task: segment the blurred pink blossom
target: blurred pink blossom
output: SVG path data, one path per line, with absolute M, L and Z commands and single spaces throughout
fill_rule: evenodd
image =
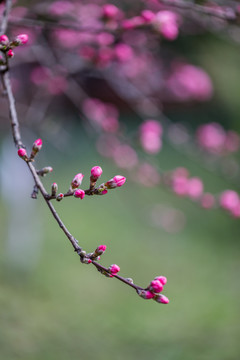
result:
M 232 210 L 238 206 L 240 200 L 237 192 L 232 190 L 225 190 L 220 196 L 220 203 L 221 207 L 227 210 Z
M 126 144 L 121 144 L 115 148 L 113 154 L 113 158 L 116 164 L 121 168 L 127 169 L 131 169 L 137 165 L 138 161 L 138 159 L 136 151 L 130 146 Z
M 51 4 L 48 9 L 49 13 L 52 15 L 57 16 L 61 16 L 71 12 L 74 11 L 74 4 L 68 1 L 63 1 L 64 0 L 60 1 L 56 1 L 52 3 Z
M 160 123 L 158 121 L 154 120 L 146 120 L 140 127 L 140 141 L 143 148 L 146 152 L 150 154 L 154 154 L 158 153 L 161 149 L 162 145 L 161 134 L 162 136 L 162 127 Z
M 148 163 L 142 163 L 138 168 L 136 173 L 133 177 L 133 181 L 134 180 L 145 186 L 149 187 L 153 187 L 158 185 L 160 182 L 161 178 L 159 173 L 155 167 Z
M 196 200 L 194 199 L 198 199 L 202 195 L 203 191 L 203 185 L 202 180 L 196 177 L 194 177 L 189 179 L 188 178 L 187 187 L 187 193 L 190 198 Z
M 212 194 L 208 193 L 207 193 L 203 194 L 203 195 L 201 199 L 201 205 L 204 209 L 208 209 L 212 208 L 215 204 L 215 198 Z
M 178 37 L 179 31 L 179 15 L 171 11 L 165 10 L 157 13 L 153 21 L 153 25 L 156 30 L 160 32 L 163 36 L 165 38 L 169 40 L 174 40 Z
M 115 46 L 115 55 L 118 60 L 123 62 L 126 61 L 130 60 L 133 56 L 133 52 L 132 48 L 128 45 L 123 43 L 120 43 Z
M 215 153 L 221 153 L 223 150 L 226 139 L 226 134 L 224 130 L 220 124 L 216 123 L 208 123 L 210 124 L 205 124 L 200 126 L 198 129 L 196 134 L 198 143 L 204 148 L 210 152 Z
M 211 80 L 207 73 L 202 69 L 198 67 L 192 65 L 186 64 L 179 64 L 175 65 L 167 81 L 167 85 L 169 89 L 176 98 L 180 101 L 187 101 L 191 100 L 204 101 L 209 100 L 211 97 L 213 92 L 213 88 Z

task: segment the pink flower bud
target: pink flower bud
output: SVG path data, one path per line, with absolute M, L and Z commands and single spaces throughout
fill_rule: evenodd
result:
M 95 250 L 99 253 L 100 251 L 101 253 L 105 252 L 106 248 L 106 245 L 102 245 L 98 246 L 99 247 Z
M 162 285 L 165 285 L 167 282 L 167 278 L 164 276 L 157 276 L 157 278 L 156 276 L 154 280 L 159 280 L 157 281 L 161 282 Z
M 106 189 L 102 191 L 101 194 L 102 195 L 104 195 L 108 193 L 108 191 Z
M 79 187 L 82 183 L 82 182 L 84 175 L 81 173 L 80 173 L 76 175 L 75 176 L 72 181 L 71 184 L 72 189 L 75 189 Z
M 9 51 L 8 49 L 7 56 L 10 58 L 14 57 L 14 53 L 12 49 L 10 49 Z
M 154 299 L 154 300 L 158 302 L 158 303 L 167 304 L 169 303 L 169 299 L 165 296 L 161 294 L 159 294 L 155 296 Z
M 16 37 L 15 42 L 16 40 L 19 44 L 20 45 L 26 44 L 28 41 L 28 35 L 26 34 L 20 34 Z
M 120 270 L 120 267 L 118 265 L 114 264 L 113 264 L 108 268 L 112 275 L 116 275 Z
M 79 189 L 74 192 L 74 196 L 77 198 L 83 199 L 85 196 L 85 191 L 81 189 Z
M 98 179 L 99 179 L 102 173 L 102 168 L 99 166 L 94 166 L 91 170 L 91 175 L 92 179 L 96 181 Z
M 39 151 L 42 147 L 42 141 L 41 139 L 37 139 L 33 144 L 32 149 L 31 156 L 32 160 Z
M 19 148 L 18 152 L 18 156 L 24 159 L 24 161 L 27 157 L 27 151 L 23 148 Z
M 111 179 L 107 182 L 106 181 L 105 186 L 109 189 L 113 189 L 117 187 L 120 187 L 125 183 L 126 179 L 126 178 L 120 175 L 116 175 L 115 177 Z
M 138 290 L 137 292 L 139 296 L 143 298 L 144 299 L 152 299 L 154 296 L 155 295 L 151 292 L 147 290 Z
M 56 198 L 57 201 L 61 201 L 64 197 L 64 194 L 63 193 L 59 193 Z
M 0 36 L 0 45 L 2 45 L 6 46 L 9 42 L 9 41 L 8 37 L 4 34 Z
M 163 286 L 161 282 L 157 280 L 153 280 L 150 285 L 149 287 L 150 291 L 158 293 L 162 291 L 163 290 Z

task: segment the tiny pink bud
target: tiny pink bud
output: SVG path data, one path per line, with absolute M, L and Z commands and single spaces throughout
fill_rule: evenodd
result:
M 64 194 L 63 193 L 59 193 L 56 198 L 57 201 L 61 201 L 64 197 Z
M 32 160 L 35 156 L 39 151 L 42 147 L 42 140 L 40 139 L 36 139 L 38 140 L 35 140 L 32 147 L 31 158 Z
M 116 175 L 116 176 L 105 183 L 105 186 L 109 189 L 113 189 L 117 187 L 120 187 L 125 183 L 126 179 L 126 178 L 120 175 Z
M 147 290 L 138 290 L 137 292 L 139 296 L 143 298 L 144 299 L 152 299 L 154 296 L 155 295 L 151 292 Z
M 95 253 L 99 255 L 103 254 L 106 250 L 106 245 L 100 245 L 100 247 L 99 245 L 95 251 Z
M 94 166 L 91 170 L 91 178 L 92 176 L 93 180 L 97 181 L 95 180 L 99 179 L 102 174 L 102 168 L 99 166 Z
M 77 198 L 83 199 L 85 196 L 85 191 L 81 189 L 77 189 L 74 193 L 74 196 Z
M 114 264 L 113 264 L 108 268 L 112 275 L 116 275 L 120 270 L 120 267 L 118 265 Z
M 90 259 L 88 259 L 88 263 L 92 263 L 92 260 Z
M 35 151 L 39 151 L 42 147 L 42 139 L 37 139 L 33 144 L 33 148 Z
M 20 157 L 24 159 L 27 157 L 27 151 L 23 148 L 19 148 L 18 153 L 19 157 Z
M 14 56 L 14 53 L 12 49 L 10 49 L 9 51 L 8 49 L 7 55 L 10 59 L 11 58 Z
M 162 285 L 165 285 L 167 282 L 167 278 L 164 276 L 157 276 L 157 278 L 156 276 L 154 280 L 159 280 L 157 281 L 161 282 Z
M 4 34 L 0 36 L 0 45 L 6 45 L 10 42 L 9 41 L 8 37 Z
M 158 302 L 158 303 L 167 304 L 169 303 L 169 300 L 165 295 L 159 294 L 155 296 L 154 299 L 154 300 Z
M 26 34 L 20 34 L 16 37 L 15 42 L 16 40 L 19 44 L 20 45 L 26 44 L 28 41 L 28 35 Z
M 149 287 L 150 291 L 158 293 L 162 291 L 163 290 L 163 286 L 161 282 L 157 280 L 153 280 L 150 285 Z
M 81 185 L 84 175 L 81 173 L 80 173 L 76 175 L 75 176 L 72 181 L 71 184 L 72 189 L 76 189 L 77 188 Z
M 103 195 L 108 193 L 108 191 L 106 189 L 102 191 L 101 194 Z

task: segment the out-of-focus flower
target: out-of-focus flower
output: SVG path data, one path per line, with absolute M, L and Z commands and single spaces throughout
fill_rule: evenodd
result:
M 213 92 L 213 88 L 211 80 L 207 73 L 202 69 L 198 67 L 188 64 L 178 64 L 173 67 L 172 72 L 167 81 L 167 86 L 170 91 L 175 98 L 179 101 L 192 101 L 190 100 L 205 101 L 211 98 Z

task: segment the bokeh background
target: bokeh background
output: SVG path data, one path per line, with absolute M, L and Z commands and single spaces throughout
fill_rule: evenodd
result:
M 240 335 L 239 277 L 240 269 L 239 218 L 234 218 L 220 208 L 205 210 L 193 201 L 177 196 L 163 186 L 146 187 L 136 182 L 126 167 L 119 168 L 111 159 L 100 155 L 95 146 L 100 133 L 94 130 L 61 93 L 45 106 L 47 96 L 38 93 L 28 80 L 35 63 L 18 56 L 17 51 L 12 64 L 12 78 L 21 83 L 15 91 L 23 139 L 29 149 L 36 138 L 41 137 L 44 144 L 36 163 L 37 167 L 52 166 L 54 171 L 43 180 L 48 190 L 53 182 L 58 182 L 60 191 L 66 191 L 74 175 L 79 172 L 85 173 L 85 185 L 92 166 L 99 165 L 103 168 L 102 180 L 107 180 L 119 173 L 127 177 L 127 183 L 121 188 L 110 191 L 106 196 L 86 197 L 83 201 L 69 197 L 55 206 L 66 225 L 87 251 L 91 251 L 101 244 L 107 244 L 107 250 L 100 261 L 105 265 L 120 264 L 122 276 L 132 277 L 135 283 L 146 287 L 156 275 L 165 275 L 169 279 L 163 293 L 171 300 L 167 306 L 142 299 L 135 294 L 134 290 L 115 280 L 103 277 L 91 266 L 83 266 L 49 213 L 41 197 L 37 201 L 30 198 L 33 182 L 23 161 L 17 157 L 11 136 L 6 99 L 0 98 L 0 147 L 1 181 L 0 214 L 1 231 L 0 258 L 0 360 L 77 359 L 150 359 L 183 360 L 238 360 L 240 355 L 239 339 Z M 184 58 L 205 70 L 211 78 L 214 90 L 214 96 L 206 102 L 187 102 L 167 101 L 162 103 L 163 113 L 174 124 L 182 124 L 193 134 L 199 125 L 209 122 L 219 122 L 225 129 L 240 132 L 239 116 L 240 70 L 240 46 L 219 27 L 219 32 L 203 31 L 180 35 L 175 41 L 161 44 L 166 54 Z M 166 172 L 180 166 L 187 168 L 193 175 L 201 178 L 209 192 L 218 193 L 226 189 L 239 190 L 239 152 L 229 158 L 224 156 L 214 159 L 190 147 L 174 146 L 164 134 L 162 150 L 156 155 L 147 155 L 147 160 Z M 129 144 L 135 144 L 135 150 L 139 158 L 146 157 L 136 139 L 138 128 L 142 121 L 131 108 L 112 91 L 103 94 L 106 85 L 96 78 L 96 73 L 82 70 L 79 76 L 89 97 L 98 97 L 107 102 L 113 102 L 120 111 L 120 123 Z

